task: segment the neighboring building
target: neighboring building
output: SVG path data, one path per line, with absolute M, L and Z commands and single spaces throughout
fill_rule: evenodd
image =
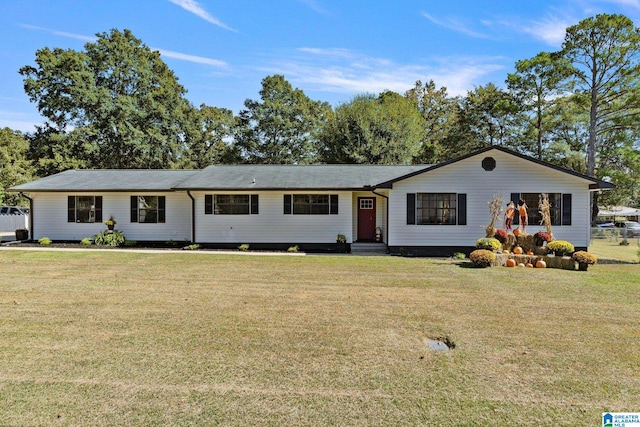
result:
M 53 240 L 76 241 L 92 236 L 105 228 L 102 223 L 112 215 L 127 239 L 142 241 L 190 241 L 213 247 L 232 248 L 245 243 L 254 248 L 286 248 L 298 244 L 301 250 L 327 250 L 335 248 L 336 236 L 343 233 L 350 242 L 376 240 L 376 231 L 391 253 L 410 255 L 451 255 L 457 251 L 470 252 L 479 237 L 484 237 L 484 229 L 489 220 L 488 202 L 496 195 L 501 195 L 506 202 L 523 198 L 529 207 L 529 234 L 540 230 L 537 208 L 539 194 L 548 193 L 551 203 L 555 238 L 571 241 L 578 248 L 587 248 L 590 238 L 590 191 L 614 188 L 612 184 L 533 159 L 499 147 L 491 147 L 440 165 L 383 166 L 379 165 L 219 165 L 191 171 L 169 170 L 71 170 L 15 187 L 11 191 L 27 193 L 31 199 L 32 238 L 48 237 Z

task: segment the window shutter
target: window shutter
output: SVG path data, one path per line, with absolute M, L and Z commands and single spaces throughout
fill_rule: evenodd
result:
M 251 195 L 250 198 L 250 205 L 251 203 L 250 209 L 250 213 L 254 215 L 260 214 L 259 213 L 259 196 L 257 195 Z
M 330 214 L 335 215 L 339 214 L 338 209 L 338 195 L 336 194 L 332 194 L 334 195 L 330 195 Z
M 414 193 L 407 193 L 407 225 L 412 224 L 412 225 L 416 223 L 416 213 L 415 209 L 416 201 L 416 194 Z
M 130 222 L 135 223 L 139 222 L 138 221 L 138 196 L 131 196 L 130 199 Z
M 213 214 L 213 195 L 205 195 L 205 214 Z
M 95 222 L 102 222 L 102 196 L 95 196 Z
M 572 194 L 562 194 L 562 225 L 572 225 Z
M 75 196 L 68 196 L 68 222 L 76 222 L 75 213 Z
M 165 196 L 159 196 L 158 199 L 158 223 L 164 223 L 166 222 L 165 218 L 166 218 L 165 214 L 166 210 L 165 205 L 166 207 L 166 200 Z
M 458 203 L 457 209 L 458 219 L 458 225 L 467 225 L 467 194 L 458 194 L 457 204 Z
M 519 225 L 519 214 L 517 210 L 518 200 L 519 202 L 520 197 L 520 193 L 511 193 L 511 197 L 510 201 L 513 201 L 516 206 L 516 209 L 512 223 L 514 225 Z
M 291 214 L 292 212 L 292 196 L 290 195 L 284 195 L 284 214 Z

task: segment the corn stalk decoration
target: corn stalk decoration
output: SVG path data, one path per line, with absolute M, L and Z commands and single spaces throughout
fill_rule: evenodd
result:
M 501 195 L 494 195 L 491 201 L 488 202 L 490 213 L 490 221 L 489 225 L 485 229 L 486 237 L 493 237 L 495 233 L 495 224 L 500 220 L 503 208 L 504 200 Z
M 550 215 L 551 209 L 551 205 L 549 201 L 548 193 L 542 193 L 539 197 L 539 203 L 538 207 L 542 218 L 541 225 L 545 225 L 546 231 L 549 235 L 553 239 L 552 227 L 551 214 Z

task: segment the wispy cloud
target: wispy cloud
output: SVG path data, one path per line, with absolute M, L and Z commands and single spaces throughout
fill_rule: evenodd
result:
M 210 58 L 188 54 L 157 48 L 149 47 L 153 50 L 159 51 L 162 56 L 183 61 L 195 63 L 212 66 L 220 68 L 228 68 L 228 63 L 224 61 Z M 41 31 L 63 37 L 76 39 L 94 43 L 97 39 L 93 37 L 61 31 L 25 24 L 21 24 L 22 27 L 27 29 Z
M 316 0 L 298 0 L 299 2 L 300 3 L 306 6 L 312 10 L 321 14 L 327 15 L 330 13 Z
M 157 49 L 161 55 L 167 57 L 184 61 L 212 66 L 220 68 L 228 68 L 228 63 L 224 61 L 205 57 L 192 55 L 161 49 Z
M 194 14 L 202 19 L 219 27 L 231 31 L 236 32 L 238 31 L 228 26 L 213 16 L 202 7 L 197 1 L 193 0 L 168 0 L 172 3 Z
M 71 38 L 83 41 L 90 42 L 96 42 L 96 36 L 89 36 L 72 33 L 60 31 L 55 30 L 37 26 L 25 24 L 20 24 L 21 27 L 31 30 L 35 30 L 40 31 L 47 32 L 51 34 L 67 38 Z
M 481 38 L 486 39 L 490 38 L 488 35 L 475 31 L 469 28 L 463 23 L 456 19 L 451 18 L 447 18 L 446 20 L 439 19 L 423 11 L 422 15 L 430 21 L 435 24 L 441 27 L 457 32 L 467 35 L 474 38 Z
M 563 18 L 556 15 L 549 15 L 542 19 L 532 21 L 517 28 L 522 32 L 529 34 L 535 38 L 551 46 L 558 47 L 561 45 L 564 40 L 567 26 L 574 25 L 575 21 L 567 18 Z
M 291 81 L 307 90 L 343 94 L 352 96 L 361 93 L 379 93 L 386 90 L 391 90 L 402 94 L 407 90 L 412 88 L 417 80 L 426 81 L 433 79 L 438 86 L 445 86 L 451 96 L 463 95 L 477 85 L 484 84 L 484 80 L 488 74 L 506 68 L 502 64 L 505 58 L 489 57 L 460 57 L 432 58 L 425 64 L 399 64 L 385 58 L 371 57 L 345 49 L 317 49 L 308 47 L 297 50 L 309 56 L 278 60 L 277 65 L 260 68 L 262 72 L 283 74 Z

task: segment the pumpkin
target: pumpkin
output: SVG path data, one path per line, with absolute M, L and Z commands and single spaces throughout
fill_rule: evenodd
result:
M 519 255 L 523 253 L 523 251 L 522 247 L 518 246 L 515 246 L 513 249 L 513 253 Z
M 533 268 L 533 264 L 532 263 L 528 263 L 524 266 L 527 268 Z
M 516 237 L 520 235 L 521 233 L 520 229 L 517 229 L 513 230 L 514 237 L 515 235 Z
M 531 251 L 527 251 L 526 255 L 527 254 L 528 256 L 532 256 L 535 254 Z
M 542 260 L 538 260 L 536 263 L 535 267 L 538 268 L 546 268 L 546 262 Z
M 505 254 L 509 254 L 509 251 L 507 250 L 503 250 L 502 253 Z
M 515 260 L 511 258 L 506 260 L 506 266 L 509 267 L 514 267 L 516 266 L 516 262 Z
M 525 266 L 525 264 L 524 263 L 520 263 L 519 262 L 518 267 L 520 267 L 524 268 Z

